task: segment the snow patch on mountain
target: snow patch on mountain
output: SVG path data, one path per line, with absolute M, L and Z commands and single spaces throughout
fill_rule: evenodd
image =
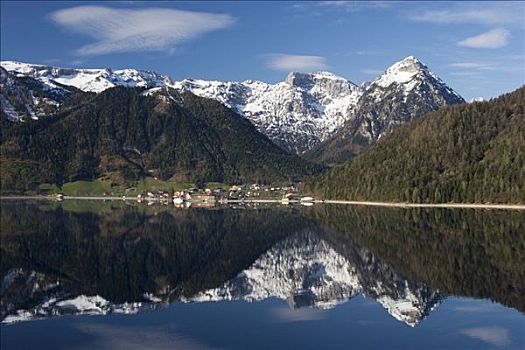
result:
M 0 106 L 1 108 L 7 116 L 8 119 L 12 121 L 17 121 L 22 119 L 22 115 L 19 114 L 14 108 L 11 104 L 4 96 L 0 95 Z

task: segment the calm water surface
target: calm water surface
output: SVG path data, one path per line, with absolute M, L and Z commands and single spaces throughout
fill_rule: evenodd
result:
M 481 349 L 486 348 L 525 349 L 525 215 L 518 211 L 439 209 L 399 209 L 320 205 L 309 207 L 261 207 L 181 208 L 114 202 L 66 201 L 62 203 L 3 201 L 1 205 L 0 324 L 2 349 L 122 349 L 194 349 L 209 348 L 232 349 L 321 349 L 375 348 L 396 349 Z

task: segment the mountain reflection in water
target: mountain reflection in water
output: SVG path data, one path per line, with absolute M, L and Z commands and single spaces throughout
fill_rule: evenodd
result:
M 196 302 L 230 300 L 257 301 L 272 297 L 286 300 L 291 307 L 333 308 L 359 294 L 375 299 L 395 318 L 411 326 L 417 325 L 448 295 L 489 299 L 524 312 L 525 218 L 518 212 L 477 210 L 421 209 L 391 209 L 324 205 L 305 208 L 268 207 L 255 209 L 251 208 L 179 209 L 115 203 L 89 202 L 39 203 L 1 202 L 0 318 L 6 323 L 69 314 L 133 313 L 175 302 Z

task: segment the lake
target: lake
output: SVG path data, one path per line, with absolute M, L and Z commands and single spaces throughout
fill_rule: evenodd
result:
M 525 349 L 525 215 L 522 211 L 470 209 L 410 209 L 318 204 L 313 206 L 243 205 L 208 208 L 178 208 L 126 202 L 76 201 L 53 202 L 2 200 L 1 205 L 0 324 L 2 349 L 283 349 L 346 349 L 350 348 L 419 349 Z

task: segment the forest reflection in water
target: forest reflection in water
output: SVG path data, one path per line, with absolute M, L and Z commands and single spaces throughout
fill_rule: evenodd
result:
M 374 298 L 391 316 L 408 325 L 416 326 L 448 296 L 488 299 L 521 312 L 525 312 L 525 233 L 525 219 L 521 212 L 495 210 L 403 209 L 330 205 L 316 205 L 312 207 L 222 207 L 210 209 L 180 209 L 113 202 L 27 202 L 3 201 L 1 209 L 0 316 L 5 323 L 64 314 L 107 314 L 115 312 L 131 313 L 175 302 L 193 303 L 207 301 L 241 300 L 258 301 L 273 297 L 286 300 L 292 308 L 311 307 L 319 309 L 334 308 L 358 295 Z

